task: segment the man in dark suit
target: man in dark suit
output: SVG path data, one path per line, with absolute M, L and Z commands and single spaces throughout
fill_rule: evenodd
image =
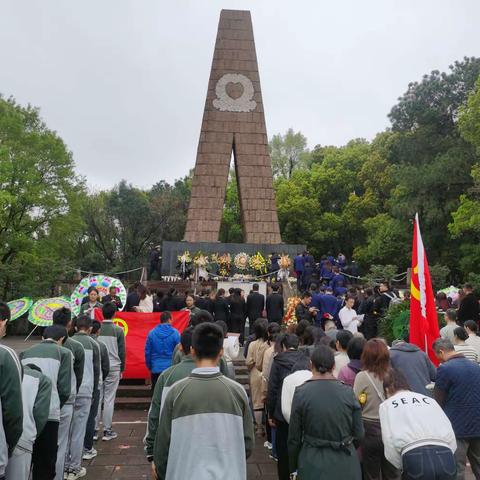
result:
M 252 291 L 247 297 L 247 314 L 249 321 L 249 330 L 251 334 L 253 331 L 253 326 L 256 319 L 262 317 L 262 314 L 265 307 L 265 299 L 264 295 L 259 293 L 259 285 L 255 282 L 252 287 Z
M 275 283 L 272 287 L 272 293 L 267 296 L 266 302 L 266 306 L 267 316 L 268 322 L 276 322 L 281 324 L 283 319 L 284 313 L 284 300 L 282 295 L 279 291 L 279 285 Z
M 479 303 L 478 299 L 473 292 L 473 286 L 469 283 L 464 285 L 463 290 L 465 294 L 464 298 L 461 300 L 458 311 L 458 322 L 462 327 L 466 320 L 472 320 L 478 323 L 479 317 Z

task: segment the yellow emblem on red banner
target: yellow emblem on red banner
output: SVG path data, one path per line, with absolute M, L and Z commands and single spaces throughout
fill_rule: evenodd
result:
M 114 318 L 113 321 L 113 323 L 123 328 L 125 337 L 127 336 L 128 332 L 128 325 L 126 321 L 122 319 L 118 318 Z

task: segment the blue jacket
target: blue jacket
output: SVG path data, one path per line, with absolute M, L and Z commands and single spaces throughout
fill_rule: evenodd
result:
M 148 369 L 153 373 L 160 373 L 172 365 L 172 358 L 173 352 L 176 346 L 180 341 L 180 333 L 173 327 L 169 324 L 160 324 L 149 332 L 145 347 L 145 362 Z
M 330 282 L 330 286 L 331 286 L 335 295 L 340 295 L 346 293 L 346 286 L 345 288 L 346 282 L 345 277 L 341 274 L 335 274 Z
M 298 256 L 294 257 L 294 271 L 299 272 L 303 272 L 305 268 L 305 260 L 303 256 L 304 255 L 296 255 Z

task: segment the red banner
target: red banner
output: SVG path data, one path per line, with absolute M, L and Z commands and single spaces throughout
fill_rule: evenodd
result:
M 160 323 L 160 313 L 117 312 L 113 321 L 124 329 L 126 344 L 126 367 L 122 377 L 128 379 L 145 379 L 150 378 L 150 373 L 145 364 L 144 349 L 148 333 Z M 188 326 L 190 319 L 190 312 L 186 311 L 179 311 L 177 312 L 172 312 L 172 326 L 182 333 L 184 329 Z M 101 309 L 94 315 L 101 321 Z

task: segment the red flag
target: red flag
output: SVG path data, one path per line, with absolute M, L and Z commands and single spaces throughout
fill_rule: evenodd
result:
M 410 342 L 416 345 L 426 352 L 434 364 L 438 366 L 438 361 L 432 349 L 432 344 L 439 336 L 438 320 L 427 257 L 424 247 L 419 224 L 418 213 L 415 217 L 412 254 L 411 296 L 410 307 Z
M 160 313 L 120 312 L 116 312 L 113 322 L 123 328 L 125 333 L 126 347 L 126 367 L 122 377 L 123 378 L 137 379 L 150 378 L 150 373 L 145 364 L 144 350 L 147 336 L 149 332 L 159 324 L 160 320 Z M 179 311 L 177 312 L 172 312 L 172 326 L 182 333 L 188 325 L 190 320 L 190 311 Z M 101 309 L 95 309 L 95 319 L 102 321 L 103 317 Z

